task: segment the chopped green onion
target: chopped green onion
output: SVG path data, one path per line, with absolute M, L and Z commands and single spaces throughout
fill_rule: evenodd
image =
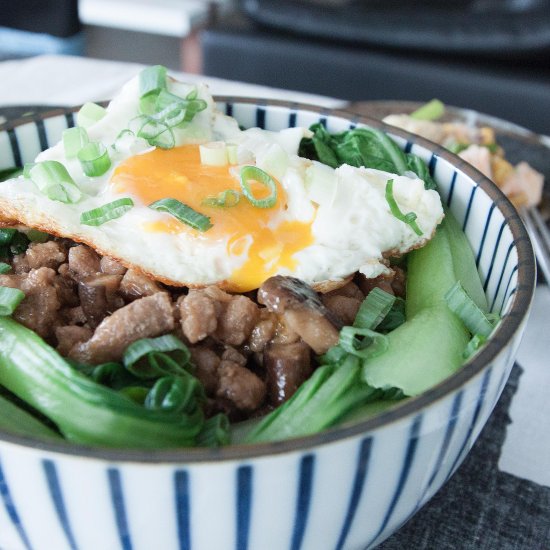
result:
M 136 376 L 140 378 L 151 378 L 159 375 L 159 373 L 166 374 L 181 374 L 183 366 L 189 364 L 191 357 L 190 351 L 184 343 L 174 335 L 169 334 L 155 338 L 146 338 L 138 340 L 129 345 L 126 349 L 123 356 L 123 362 L 125 367 Z M 175 371 L 166 372 L 165 370 L 158 368 L 158 365 L 149 363 L 149 365 L 137 365 L 141 358 L 153 354 L 172 352 L 172 357 L 177 367 Z
M 228 189 L 221 192 L 216 196 L 210 196 L 205 198 L 202 202 L 203 206 L 204 205 L 219 207 L 232 207 L 237 205 L 240 201 L 240 194 L 236 191 L 232 189 Z
M 155 65 L 146 68 L 141 71 L 139 75 L 139 81 L 140 97 L 142 98 L 151 94 L 157 94 L 162 90 L 166 89 L 166 83 L 167 71 L 166 67 L 159 65 Z
M 165 89 L 159 92 L 155 99 L 155 105 L 154 112 L 159 113 L 165 109 L 173 105 L 178 104 L 182 104 L 185 109 L 187 105 L 187 101 L 179 96 L 172 93 Z
M 64 130 L 62 137 L 65 155 L 67 159 L 76 157 L 78 153 L 85 145 L 89 143 L 89 139 L 87 131 L 82 127 L 78 126 Z
M 262 208 L 271 208 L 276 204 L 277 194 L 276 184 L 273 178 L 268 174 L 266 172 L 255 166 L 245 166 L 240 170 L 241 186 L 244 195 L 255 207 Z M 268 197 L 261 199 L 256 199 L 251 190 L 249 183 L 251 181 L 257 181 L 265 186 L 270 190 L 270 194 Z
M 68 172 L 64 165 L 57 161 L 49 160 L 35 164 L 30 170 L 30 178 L 40 191 L 50 199 L 65 203 L 75 203 L 81 199 L 82 193 Z
M 8 264 L 4 262 L 0 262 L 0 274 L 5 274 L 11 271 L 12 267 Z
M 445 300 L 448 306 L 462 321 L 468 330 L 474 335 L 478 334 L 484 337 L 488 337 L 494 329 L 494 324 L 488 319 L 486 314 L 479 308 L 466 292 L 458 280 L 449 291 L 445 295 Z
M 111 166 L 111 161 L 106 147 L 100 142 L 90 142 L 79 151 L 77 157 L 85 174 L 90 177 L 97 177 L 106 173 Z
M 205 421 L 202 430 L 197 437 L 197 445 L 203 447 L 217 447 L 229 444 L 230 443 L 229 430 L 229 421 L 226 415 L 219 413 Z
M 0 287 L 0 316 L 7 316 L 12 315 L 15 310 L 20 303 L 25 297 L 25 295 L 20 289 L 8 287 Z
M 80 219 L 80 223 L 84 225 L 95 226 L 101 225 L 111 220 L 121 217 L 134 206 L 133 199 L 125 197 L 106 204 L 88 211 L 82 213 Z
M 170 104 L 164 109 L 160 111 L 153 115 L 153 118 L 161 122 L 170 128 L 174 127 L 180 124 L 184 121 L 186 113 L 186 107 L 182 100 L 175 102 Z
M 201 408 L 198 403 L 203 400 L 204 395 L 202 386 L 197 379 L 189 375 L 188 377 L 170 376 L 159 378 L 149 392 L 145 400 L 144 405 L 147 409 L 172 411 L 179 413 L 186 413 L 196 417 L 198 426 L 205 419 Z
M 398 327 L 402 325 L 406 320 L 405 309 L 405 300 L 400 297 L 396 297 L 392 307 L 388 313 L 382 321 L 377 327 L 377 331 L 385 333 L 394 330 Z
M 483 344 L 487 341 L 486 337 L 480 334 L 475 334 L 468 343 L 463 353 L 463 358 L 467 360 L 476 352 L 481 348 Z
M 148 141 L 150 145 L 160 147 L 164 149 L 169 149 L 175 146 L 175 140 L 173 132 L 167 125 L 162 122 L 158 121 L 151 117 L 141 116 L 143 117 L 137 117 L 141 120 L 141 125 L 137 131 L 136 135 Z
M 417 235 L 422 235 L 423 233 L 415 221 L 417 216 L 414 212 L 410 212 L 406 214 L 404 214 L 401 212 L 393 194 L 393 178 L 387 181 L 385 193 L 385 197 L 388 204 L 390 208 L 391 212 L 397 219 L 410 226 Z
M 201 164 L 212 166 L 225 166 L 228 164 L 228 160 L 226 144 L 221 141 L 217 141 L 199 145 L 200 156 Z
M 396 297 L 384 291 L 376 286 L 366 297 L 363 301 L 356 316 L 353 326 L 357 328 L 362 328 L 374 330 L 385 318 L 394 304 Z
M 77 125 L 84 128 L 88 128 L 100 120 L 105 116 L 107 112 L 105 108 L 95 103 L 87 102 L 82 106 L 77 115 Z
M 10 244 L 12 240 L 17 232 L 17 230 L 12 228 L 3 228 L 1 229 L 0 230 L 0 246 L 6 245 Z
M 119 390 L 130 385 L 135 384 L 136 379 L 120 364 L 116 362 L 109 362 L 94 366 L 89 374 L 94 381 L 100 384 Z M 85 369 L 79 368 L 80 372 L 85 372 Z
M 367 359 L 375 357 L 383 353 L 388 347 L 388 341 L 386 336 L 366 328 L 360 328 L 345 326 L 340 331 L 339 345 L 347 352 L 363 359 Z M 357 337 L 362 335 L 363 339 Z
M 440 118 L 444 115 L 445 111 L 445 106 L 439 99 L 433 99 L 410 114 L 410 117 L 419 120 L 436 120 Z
M 238 163 L 238 145 L 234 143 L 227 143 L 226 146 L 227 157 L 229 164 L 234 165 Z
M 192 100 L 196 100 L 198 96 L 198 92 L 197 88 L 194 88 L 187 94 L 186 99 L 191 101 Z
M 194 210 L 190 207 L 173 198 L 165 198 L 157 201 L 148 206 L 151 209 L 168 213 L 180 221 L 199 231 L 204 232 L 211 228 L 212 226 L 210 218 Z
M 17 232 L 13 238 L 9 246 L 10 254 L 15 255 L 20 254 L 26 251 L 30 242 L 29 238 L 25 234 L 21 232 Z
M 23 169 L 23 174 L 24 178 L 29 179 L 30 179 L 30 170 L 37 164 L 33 162 L 31 163 L 25 163 Z
M 40 231 L 36 229 L 29 229 L 26 233 L 27 238 L 32 242 L 41 243 L 43 243 L 49 240 L 50 236 L 48 233 Z

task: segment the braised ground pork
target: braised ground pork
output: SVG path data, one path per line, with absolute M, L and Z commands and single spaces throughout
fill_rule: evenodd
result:
M 313 356 L 324 352 L 338 341 L 339 328 L 352 323 L 366 292 L 376 285 L 398 295 L 404 290 L 404 277 L 401 270 L 373 282 L 360 278 L 322 296 L 297 279 L 278 276 L 268 279 L 254 295 L 232 295 L 216 287 L 188 290 L 171 288 L 150 279 L 134 269 L 128 269 L 112 259 L 100 256 L 87 246 L 75 244 L 65 239 L 54 239 L 43 243 L 31 243 L 26 251 L 11 258 L 12 272 L 0 276 L 0 285 L 20 288 L 26 296 L 13 315 L 16 319 L 42 336 L 63 355 L 80 363 L 94 365 L 110 361 L 120 361 L 125 348 L 135 340 L 172 333 L 181 338 L 190 349 L 195 375 L 203 385 L 207 399 L 207 413 L 226 412 L 231 418 L 241 419 L 261 413 L 287 401 L 314 370 Z

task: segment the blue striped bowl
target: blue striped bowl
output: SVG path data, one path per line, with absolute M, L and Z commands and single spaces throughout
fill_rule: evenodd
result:
M 461 223 L 474 249 L 480 274 L 492 309 L 503 314 L 503 321 L 486 348 L 458 372 L 429 391 L 371 419 L 295 440 L 261 445 L 206 449 L 144 451 L 86 448 L 64 443 L 48 443 L 0 432 L 0 549 L 5 550 L 131 550 L 280 550 L 319 550 L 362 549 L 376 546 L 422 507 L 459 467 L 488 418 L 506 382 L 525 326 L 534 289 L 535 267 L 530 241 L 516 212 L 500 191 L 488 180 L 457 157 L 427 141 L 369 119 L 355 117 L 350 113 L 282 102 L 219 97 L 219 108 L 236 117 L 244 127 L 258 126 L 273 130 L 321 121 L 333 132 L 364 124 L 384 129 L 406 150 L 421 156 L 429 165 L 445 201 Z M 0 171 L 32 160 L 39 151 L 58 141 L 63 130 L 74 123 L 72 111 L 55 111 L 40 117 L 22 119 L 0 129 Z

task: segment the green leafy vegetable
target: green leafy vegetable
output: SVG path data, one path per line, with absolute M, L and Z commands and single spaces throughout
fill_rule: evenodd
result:
M 13 393 L 53 421 L 66 438 L 77 443 L 115 447 L 157 448 L 195 445 L 197 436 L 202 429 L 204 420 L 200 411 L 187 414 L 178 407 L 170 408 L 161 405 L 169 401 L 178 392 L 164 389 L 164 400 L 152 399 L 160 407 L 150 408 L 139 405 L 124 395 L 94 382 L 74 368 L 32 331 L 20 325 L 11 318 L 0 318 L 0 383 Z
M 420 158 L 412 154 L 405 154 L 392 139 L 383 132 L 372 128 L 362 127 L 331 135 L 322 124 L 318 123 L 310 127 L 314 137 L 301 139 L 299 152 L 300 156 L 316 160 L 335 168 L 343 164 L 359 167 L 373 168 L 401 175 L 410 170 L 417 174 L 424 181 L 426 189 L 436 189 L 436 185 L 425 164 Z

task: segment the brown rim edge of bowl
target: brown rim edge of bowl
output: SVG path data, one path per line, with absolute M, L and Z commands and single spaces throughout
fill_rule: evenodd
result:
M 265 107 L 270 106 L 314 112 L 327 117 L 332 116 L 345 118 L 353 124 L 365 124 L 385 131 L 427 148 L 465 173 L 480 186 L 501 210 L 512 233 L 518 256 L 518 282 L 510 309 L 485 347 L 459 370 L 438 384 L 418 396 L 409 398 L 386 411 L 362 421 L 329 429 L 319 433 L 287 440 L 247 445 L 237 445 L 218 448 L 172 448 L 153 450 L 131 448 L 127 449 L 79 445 L 66 441 L 56 442 L 0 431 L 0 441 L 50 452 L 105 461 L 149 463 L 184 463 L 211 462 L 252 459 L 258 457 L 303 451 L 370 432 L 383 426 L 391 424 L 420 411 L 436 401 L 450 394 L 479 373 L 497 356 L 501 349 L 515 334 L 525 319 L 533 298 L 536 281 L 536 269 L 533 248 L 521 218 L 510 201 L 495 184 L 473 167 L 441 146 L 423 138 L 386 124 L 376 119 L 360 115 L 345 109 L 335 109 L 282 100 L 232 96 L 214 96 L 215 101 L 225 103 L 246 103 Z M 0 125 L 0 132 L 38 119 L 43 120 L 53 116 L 77 111 L 79 106 L 65 109 L 53 109 L 34 116 L 25 117 Z

